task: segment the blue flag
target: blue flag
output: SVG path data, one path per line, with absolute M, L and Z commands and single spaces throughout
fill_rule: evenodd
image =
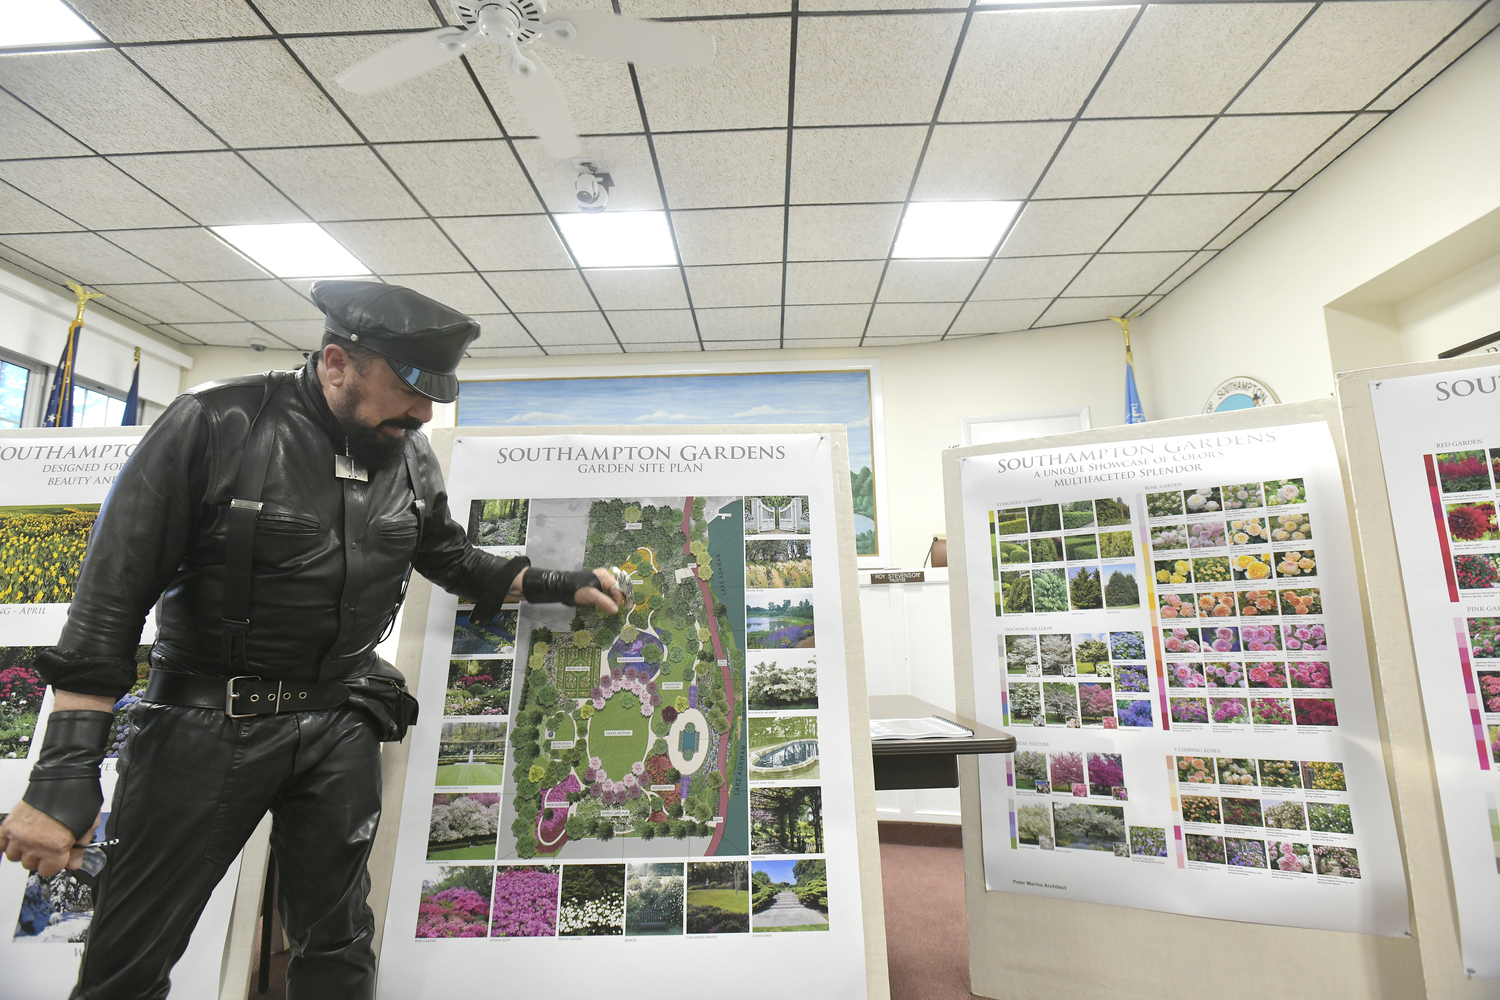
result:
M 131 385 L 126 400 L 121 426 L 136 426 L 139 422 L 139 387 L 140 365 L 140 348 L 135 349 L 135 367 Z
M 1133 365 L 1127 353 L 1126 386 L 1126 423 L 1130 424 L 1146 422 L 1146 419 L 1136 385 L 1133 373 Z
M 71 324 L 51 389 L 42 422 L 42 427 L 73 427 L 73 403 L 74 369 L 82 328 L 81 316 Z

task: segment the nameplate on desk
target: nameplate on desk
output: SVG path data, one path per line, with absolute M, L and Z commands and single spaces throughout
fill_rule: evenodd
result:
M 880 572 L 872 572 L 869 581 L 871 585 L 887 585 L 925 582 L 925 571 L 920 570 L 916 571 Z

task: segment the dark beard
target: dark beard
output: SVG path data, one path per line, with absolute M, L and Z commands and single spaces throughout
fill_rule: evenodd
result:
M 361 394 L 356 389 L 345 398 L 344 412 L 333 412 L 345 434 L 349 455 L 372 473 L 383 471 L 393 467 L 402 460 L 405 444 L 405 435 L 388 439 L 380 434 L 383 427 L 401 428 L 409 433 L 420 429 L 422 422 L 410 416 L 387 420 L 371 428 L 356 421 L 353 414 L 361 401 Z

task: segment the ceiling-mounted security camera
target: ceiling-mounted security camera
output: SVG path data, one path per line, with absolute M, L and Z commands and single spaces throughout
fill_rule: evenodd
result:
M 260 338 L 251 338 L 248 342 L 252 350 L 258 353 L 267 350 L 270 345 L 268 341 Z
M 580 211 L 587 213 L 598 213 L 604 211 L 607 204 L 609 189 L 614 185 L 610 174 L 599 171 L 599 162 L 595 159 L 584 158 L 572 160 L 573 165 L 580 170 L 575 183 L 575 199 Z

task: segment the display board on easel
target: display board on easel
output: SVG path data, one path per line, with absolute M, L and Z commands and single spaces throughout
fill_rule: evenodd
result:
M 1271 996 L 1412 997 L 1422 992 L 1386 756 L 1336 407 L 1320 401 L 950 451 L 944 455 L 959 711 L 1015 731 L 1022 745 L 1013 762 L 962 767 L 972 987 L 978 994 L 1020 1000 L 1097 990 L 1096 957 L 1108 954 L 1114 997 L 1235 997 L 1249 984 Z M 1192 941 L 1212 955 L 1212 976 L 1161 959 L 1164 943 Z
M 90 531 L 112 483 L 144 433 L 143 428 L 10 430 L 0 434 L 0 670 L 0 815 L 8 812 L 21 797 L 50 713 L 52 696 L 31 666 L 37 649 L 56 643 L 64 624 Z M 67 997 L 77 977 L 77 962 L 93 913 L 92 887 L 69 870 L 44 879 L 0 858 L 0 999 L 37 1000 Z M 236 858 L 212 896 L 172 977 L 174 996 L 203 997 L 220 995 L 221 983 L 242 995 L 249 976 L 248 949 L 241 947 L 226 961 L 226 945 L 241 862 Z M 147 644 L 138 649 L 138 683 L 117 707 L 115 740 L 102 767 L 106 811 L 116 783 L 115 763 L 126 727 L 123 713 L 145 687 Z M 104 838 L 102 823 L 95 840 Z
M 1500 698 L 1500 551 L 1494 470 L 1500 451 L 1500 421 L 1493 402 L 1498 370 L 1489 354 L 1466 358 L 1388 367 L 1338 375 L 1338 392 L 1353 473 L 1352 484 L 1364 546 L 1396 783 L 1403 809 L 1415 924 L 1430 999 L 1457 1000 L 1500 997 Z
M 386 814 L 376 852 L 373 906 L 383 914 L 381 997 L 436 997 L 502 976 L 522 993 L 549 990 L 564 965 L 621 970 L 644 964 L 690 981 L 709 982 L 729 969 L 770 966 L 816 996 L 885 998 L 888 991 L 849 487 L 842 427 L 800 426 L 743 428 L 470 429 L 434 433 L 453 511 L 480 547 L 550 567 L 615 565 L 632 576 L 635 604 L 622 615 L 531 604 L 503 613 L 493 626 L 475 627 L 457 598 L 414 580 L 399 663 L 423 703 L 423 720 L 389 759 Z M 609 990 L 623 998 L 659 995 L 660 977 L 611 974 Z

